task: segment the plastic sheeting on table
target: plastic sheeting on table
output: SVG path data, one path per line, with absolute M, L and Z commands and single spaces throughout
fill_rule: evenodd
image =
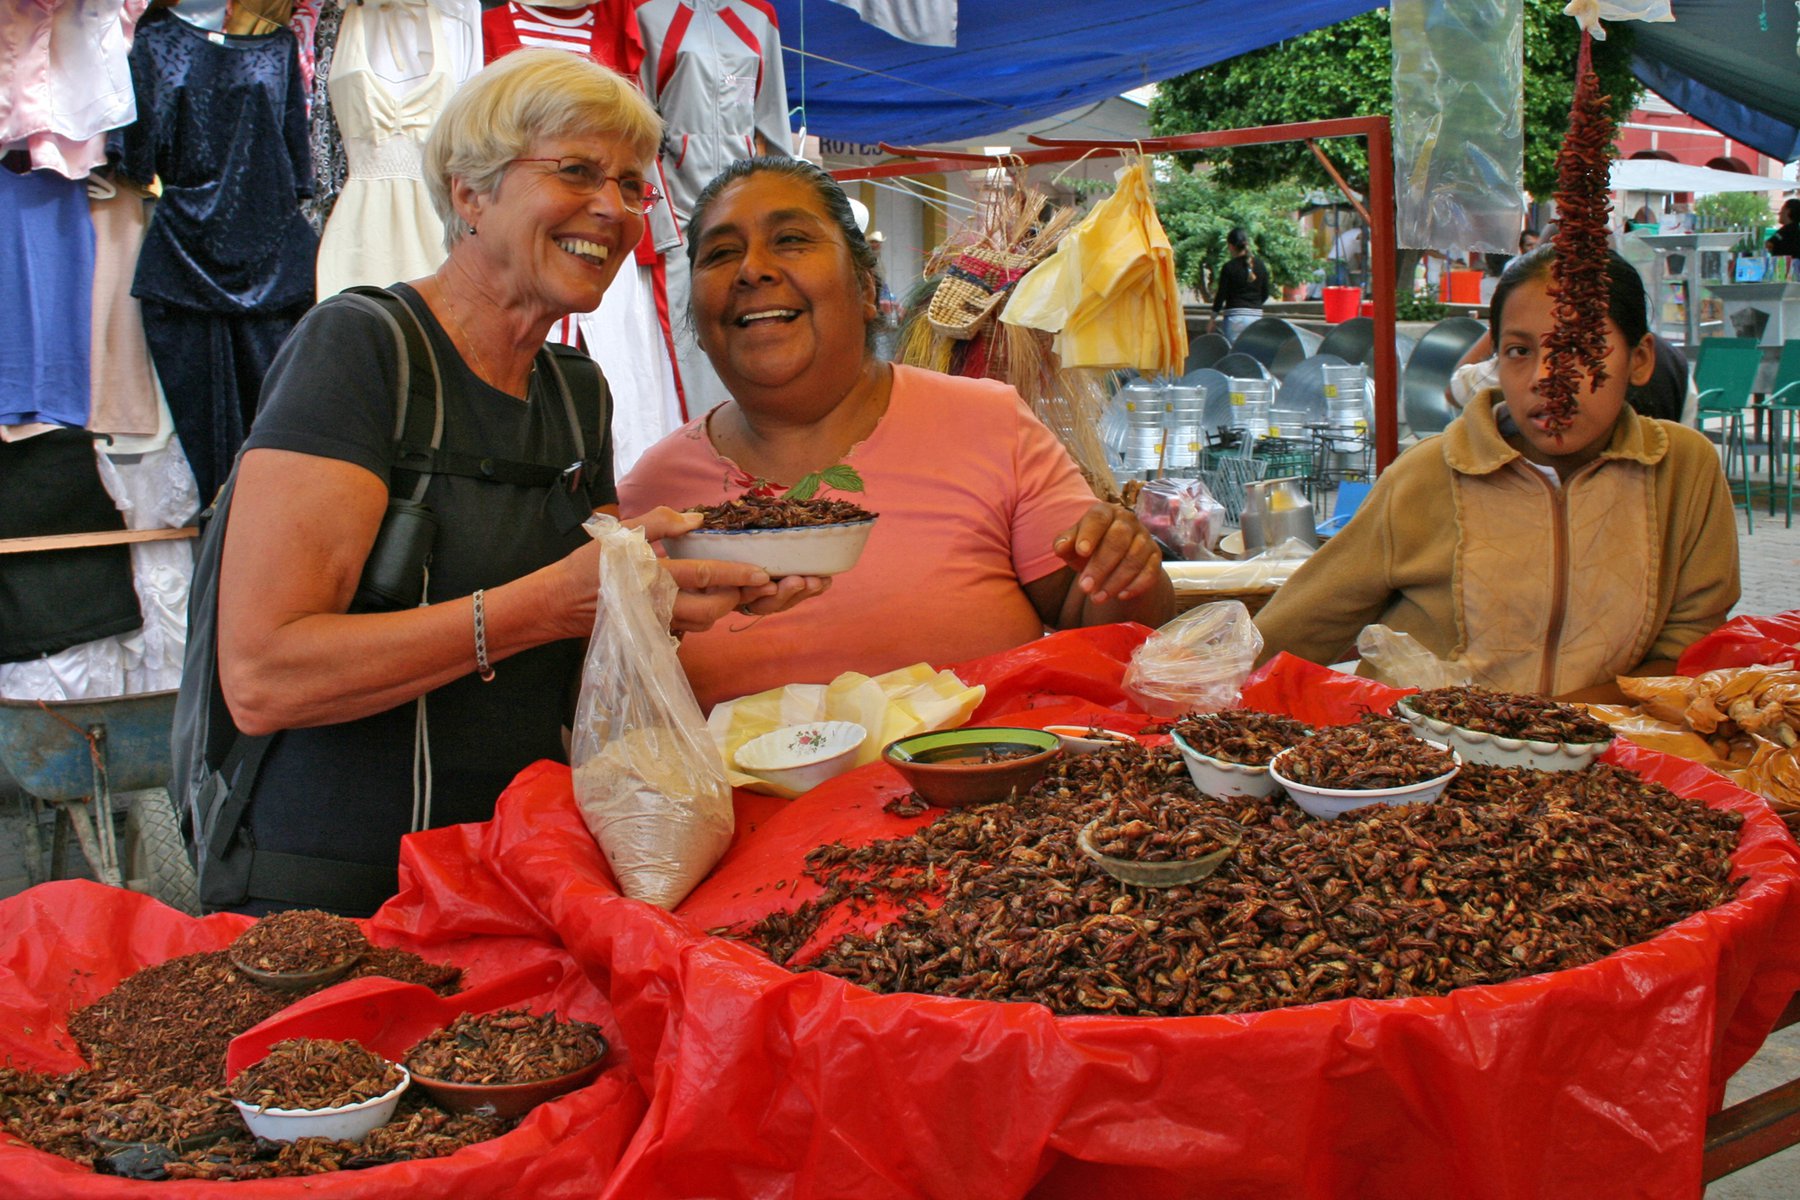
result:
M 1800 610 L 1790 610 L 1773 616 L 1741 616 L 1733 618 L 1689 646 L 1678 659 L 1677 673 L 1691 676 L 1719 668 L 1767 664 L 1800 664 Z
M 405 889 L 365 926 L 373 942 L 463 966 L 472 983 L 545 958 L 566 965 L 556 989 L 527 1006 L 600 1023 L 613 1047 L 608 1069 L 594 1084 L 537 1108 L 510 1133 L 444 1157 L 318 1175 L 227 1183 L 173 1180 L 148 1183 L 104 1176 L 53 1155 L 0 1138 L 0 1174 L 8 1200 L 146 1197 L 186 1200 L 205 1197 L 259 1200 L 305 1197 L 531 1197 L 535 1200 L 575 1200 L 596 1195 L 614 1169 L 647 1108 L 603 995 L 558 948 L 549 925 L 483 863 L 490 826 L 471 824 L 407 838 L 402 870 Z M 139 894 L 84 881 L 45 884 L 0 902 L 0 1054 L 9 1065 L 58 1073 L 83 1066 L 67 1028 L 67 1014 L 101 997 L 127 975 L 173 957 L 224 948 L 250 921 L 234 914 L 192 919 Z M 566 767 L 558 775 L 568 817 L 597 858 L 572 802 Z
M 825 974 L 789 974 L 749 947 L 702 931 L 800 903 L 818 891 L 800 872 L 805 853 L 821 843 L 898 836 L 935 816 L 901 819 L 881 811 L 906 785 L 881 763 L 843 775 L 773 812 L 735 846 L 674 915 L 618 898 L 573 811 L 565 770 L 534 766 L 508 790 L 484 847 L 493 870 L 555 929 L 570 954 L 607 987 L 633 1068 L 655 1101 L 604 1194 L 624 1197 L 842 1195 L 865 1197 L 1376 1196 L 1532 1197 L 1699 1194 L 1704 1116 L 1722 1101 L 1724 1080 L 1753 1053 L 1800 979 L 1800 852 L 1764 803 L 1697 766 L 1622 744 L 1611 759 L 1702 801 L 1743 811 L 1747 821 L 1735 862 L 1746 880 L 1736 899 L 1589 966 L 1431 998 L 1334 1002 L 1264 1013 L 1173 1019 L 1058 1017 L 1039 1006 L 871 993 Z M 1307 720 L 1345 722 L 1401 693 L 1279 657 L 1248 685 L 1258 700 L 1280 699 Z M 1062 636 L 956 669 L 967 680 L 1049 679 L 1064 647 L 1074 661 L 1096 654 L 1096 639 Z M 1135 716 L 1103 705 L 1104 688 L 1059 700 L 1027 685 L 1017 692 L 1044 705 L 1010 718 L 1058 721 L 1085 707 L 1128 729 Z
M 870 993 L 829 975 L 787 973 L 750 947 L 703 931 L 801 902 L 818 890 L 800 874 L 805 853 L 823 842 L 894 837 L 935 817 L 893 818 L 881 805 L 908 790 L 891 768 L 873 763 L 769 811 L 674 914 L 620 896 L 574 806 L 567 768 L 537 763 L 514 780 L 491 821 L 407 838 L 402 893 L 369 923 L 372 936 L 456 961 L 490 961 L 558 943 L 613 1004 L 607 1029 L 651 1103 L 615 1166 L 605 1120 L 585 1194 L 641 1200 L 665 1196 L 1058 1197 L 1697 1196 L 1705 1115 L 1722 1102 L 1724 1080 L 1753 1053 L 1800 980 L 1800 852 L 1764 803 L 1696 765 L 1620 744 L 1609 758 L 1699 800 L 1745 813 L 1739 897 L 1589 966 L 1430 998 L 1338 1001 L 1262 1013 L 1171 1019 L 1056 1017 L 1040 1006 Z M 242 919 L 182 919 L 126 893 L 107 893 L 131 915 L 109 918 L 68 884 L 44 886 L 0 906 L 0 1047 L 22 1053 L 27 1024 L 58 1029 L 57 1014 L 142 962 L 226 943 Z M 1041 723 L 1095 718 L 1128 730 L 1143 720 L 1098 682 L 1072 687 L 1080 663 L 1117 670 L 1143 631 L 1121 627 L 1060 635 L 956 670 L 1032 707 L 977 714 L 977 720 Z M 1344 723 L 1402 693 L 1280 656 L 1246 685 L 1251 697 L 1315 722 Z M 306 1180 L 309 1194 L 385 1194 L 392 1182 L 456 1197 L 480 1192 L 437 1184 L 443 1161 Z M 0 1173 L 31 1155 L 37 1195 L 125 1194 L 114 1181 L 49 1174 L 36 1152 L 0 1147 Z M 274 1196 L 277 1185 L 245 1183 L 215 1195 Z M 44 934 L 66 919 L 69 953 Z M 198 1186 L 161 1184 L 162 1194 L 187 1197 Z

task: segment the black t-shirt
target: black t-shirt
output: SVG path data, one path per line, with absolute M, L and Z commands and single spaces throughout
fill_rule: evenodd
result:
M 251 829 L 258 849 L 383 865 L 397 863 L 399 840 L 412 827 L 415 703 L 408 702 L 383 713 L 338 725 L 283 731 L 269 751 L 251 803 Z M 398 362 L 391 331 L 377 316 L 343 300 L 326 300 L 304 318 L 280 351 L 265 381 L 262 406 L 244 447 L 293 451 L 356 463 L 387 483 L 392 456 Z M 498 664 L 491 684 L 471 673 L 428 694 L 426 701 L 432 774 L 431 827 L 486 819 L 501 791 L 521 769 L 540 758 L 564 759 L 561 730 L 569 718 L 586 646 L 579 640 L 564 640 L 521 652 Z M 475 588 L 494 588 L 564 557 L 588 538 L 580 528 L 561 533 L 546 511 L 546 489 L 436 473 L 423 499 L 440 520 L 431 560 L 427 598 L 432 603 L 469 597 Z M 445 383 L 445 450 L 548 466 L 567 466 L 581 456 L 543 351 L 533 372 L 529 403 L 489 387 L 468 368 L 414 290 L 397 284 L 393 289 L 420 314 Z M 587 486 L 593 507 L 617 501 L 611 473 L 610 405 L 602 379 L 600 411 L 581 416 L 587 457 L 607 465 Z M 566 375 L 583 364 L 560 362 Z M 471 619 L 469 659 L 475 661 Z
M 1778 226 L 1775 235 L 1768 241 L 1771 254 L 1794 257 L 1800 257 L 1800 223 L 1792 223 Z
M 1231 258 L 1221 270 L 1219 290 L 1215 298 L 1213 309 L 1216 313 L 1226 308 L 1260 309 L 1269 297 L 1269 280 L 1266 266 L 1248 255 Z

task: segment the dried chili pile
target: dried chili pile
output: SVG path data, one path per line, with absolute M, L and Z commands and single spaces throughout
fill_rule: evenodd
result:
M 1413 711 L 1458 727 L 1510 738 L 1577 744 L 1612 741 L 1612 729 L 1579 707 L 1532 695 L 1492 691 L 1478 686 L 1457 686 L 1422 691 L 1406 699 Z
M 588 1022 L 560 1019 L 553 1013 L 535 1015 L 523 1010 L 505 1010 L 483 1014 L 464 1014 L 444 1029 L 425 1038 L 408 1052 L 407 1065 L 416 1075 L 432 1080 L 469 1084 L 520 1083 L 557 1078 L 593 1064 L 606 1053 L 607 1044 L 598 1027 Z
M 276 1043 L 265 1058 L 241 1070 L 229 1084 L 232 1098 L 262 1108 L 317 1110 L 357 1104 L 389 1093 L 399 1086 L 405 1076 L 399 1067 L 356 1042 L 297 1037 Z
M 701 530 L 752 530 L 801 528 L 866 521 L 877 515 L 850 501 L 821 497 L 805 499 L 747 494 L 722 503 L 687 510 L 703 514 Z
M 1337 789 L 1381 789 L 1405 786 L 1442 776 L 1456 767 L 1455 758 L 1447 751 L 1415 737 L 1406 722 L 1371 715 L 1359 723 L 1325 729 L 1299 743 L 1283 757 L 1278 769 L 1282 776 L 1307 786 Z
M 371 948 L 360 928 L 351 920 L 318 910 L 289 910 L 265 916 L 249 927 L 230 944 L 229 953 L 238 963 L 260 971 L 286 974 L 323 970 L 365 953 Z
M 1190 714 L 1175 722 L 1171 731 L 1196 752 L 1214 758 L 1243 765 L 1264 766 L 1277 754 L 1314 734 L 1312 727 L 1290 717 L 1252 710 L 1230 710 L 1217 712 Z
M 856 847 L 825 845 L 808 855 L 806 871 L 824 890 L 794 911 L 776 912 L 737 933 L 794 970 L 818 969 L 877 990 L 1041 1003 L 1067 1014 L 1182 1015 L 1245 1012 L 1338 998 L 1431 995 L 1589 963 L 1735 895 L 1729 860 L 1742 820 L 1735 812 L 1711 810 L 1610 765 L 1558 773 L 1466 766 L 1437 804 L 1370 808 L 1338 821 L 1315 821 L 1280 797 L 1235 800 L 1217 809 L 1242 825 L 1242 839 L 1221 871 L 1194 886 L 1142 890 L 1118 884 L 1076 848 L 1075 831 L 1101 815 L 1119 791 L 1185 789 L 1183 764 L 1169 751 L 1126 747 L 1060 761 L 1030 794 L 1013 800 L 950 812 L 907 837 Z
M 1546 398 L 1545 420 L 1551 432 L 1568 428 L 1577 409 L 1583 373 L 1598 387 L 1605 382 L 1606 330 L 1609 291 L 1610 229 L 1610 168 L 1615 130 L 1607 106 L 1610 98 L 1600 92 L 1598 78 L 1591 68 L 1591 36 L 1582 32 L 1569 129 L 1558 154 L 1556 203 L 1558 212 L 1552 294 L 1556 326 L 1545 339 L 1548 367 L 1537 391 Z
M 1130 790 L 1113 796 L 1104 813 L 1095 821 L 1088 841 L 1103 855 L 1141 862 L 1187 861 L 1202 858 L 1236 842 L 1240 832 L 1238 826 L 1221 812 L 1218 806 L 1196 792 L 1192 797 L 1168 791 L 1153 795 Z

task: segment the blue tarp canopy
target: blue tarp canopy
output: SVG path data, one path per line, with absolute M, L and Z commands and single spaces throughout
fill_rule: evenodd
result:
M 790 102 L 803 108 L 808 133 L 846 142 L 935 143 L 971 139 L 1071 110 L 1335 23 L 1380 6 L 1365 0 L 1167 0 L 961 0 L 957 46 L 940 48 L 909 44 L 862 22 L 850 8 L 823 0 L 772 0 L 782 28 Z M 1645 84 L 1684 111 L 1745 144 L 1785 161 L 1800 156 L 1800 60 L 1796 56 L 1796 6 L 1783 0 L 1766 4 L 1768 31 L 1759 29 L 1763 0 L 1673 0 L 1676 23 L 1638 24 L 1634 71 Z M 1289 81 L 1270 79 L 1269 87 L 1289 86 Z
M 1800 57 L 1796 57 L 1796 5 L 1758 0 L 1673 0 L 1674 23 L 1638 24 L 1632 69 L 1641 82 L 1683 112 L 1773 158 L 1790 161 L 1800 157 Z
M 829 139 L 859 143 L 917 144 L 964 140 L 1010 129 L 1209 65 L 1381 6 L 1368 0 L 1287 0 L 1258 3 L 1228 0 L 960 0 L 957 47 L 914 46 L 863 22 L 850 8 L 822 0 L 773 0 L 782 33 L 790 105 L 803 106 L 807 132 Z

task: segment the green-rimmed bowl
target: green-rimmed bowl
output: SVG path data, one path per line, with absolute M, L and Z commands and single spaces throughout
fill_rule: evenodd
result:
M 1032 786 L 1062 751 L 1062 741 L 1057 735 L 1040 729 L 1005 727 L 968 727 L 909 736 L 890 743 L 883 751 L 883 760 L 895 768 L 922 798 L 937 807 L 960 807 L 1003 800 Z

